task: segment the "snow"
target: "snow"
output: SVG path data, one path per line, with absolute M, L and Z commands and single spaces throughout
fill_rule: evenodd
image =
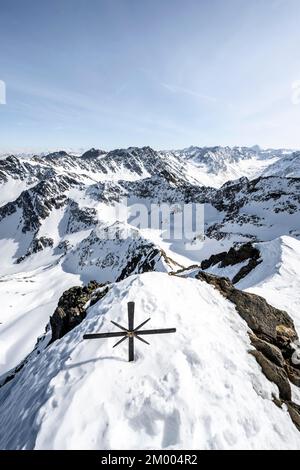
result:
M 296 179 L 278 178 L 261 179 L 251 192 L 241 180 L 240 192 L 235 191 L 233 201 L 238 212 L 219 211 L 211 204 L 205 203 L 205 229 L 215 226 L 228 235 L 220 240 L 207 237 L 200 250 L 187 250 L 183 240 L 166 240 L 161 230 L 143 227 L 123 240 L 102 240 L 97 231 L 116 223 L 116 212 L 111 199 L 129 193 L 129 204 L 144 203 L 149 209 L 150 203 L 183 200 L 184 194 L 179 185 L 156 179 L 156 171 L 165 170 L 180 181 L 217 187 L 228 181 L 245 175 L 250 179 L 260 175 L 299 176 L 299 155 L 286 151 L 217 148 L 209 150 L 205 162 L 200 148 L 190 148 L 183 151 L 154 153 L 150 148 L 111 152 L 98 157 L 107 172 L 88 160 L 68 156 L 51 160 L 20 156 L 20 167 L 12 165 L 8 173 L 8 182 L 1 185 L 0 206 L 14 200 L 47 170 L 55 173 L 58 182 L 68 175 L 81 183 L 66 189 L 67 204 L 59 209 L 50 208 L 50 215 L 40 221 L 38 232 L 22 233 L 24 215 L 21 207 L 0 221 L 0 289 L 1 301 L 0 324 L 0 376 L 16 366 L 32 351 L 38 338 L 42 336 L 62 292 L 71 287 L 93 279 L 113 283 L 109 294 L 89 310 L 87 319 L 73 331 L 38 355 L 34 351 L 28 362 L 12 381 L 0 389 L 0 448 L 73 449 L 155 448 L 250 449 L 277 449 L 300 448 L 299 435 L 286 410 L 277 408 L 272 401 L 272 395 L 279 396 L 276 386 L 265 378 L 259 366 L 248 352 L 251 348 L 246 325 L 229 302 L 210 286 L 195 279 L 201 260 L 231 248 L 236 241 L 260 240 L 256 245 L 261 252 L 262 262 L 236 286 L 263 296 L 270 304 L 289 312 L 300 336 L 300 241 L 290 235 L 300 238 L 298 193 L 300 189 Z M 112 341 L 81 341 L 85 332 L 112 330 L 110 320 L 126 323 L 126 305 L 129 300 L 136 301 L 136 322 L 141 322 L 150 315 L 152 328 L 176 326 L 177 334 L 149 338 L 152 346 L 136 343 L 136 363 L 128 365 L 126 345 L 112 351 Z M 152 249 L 156 251 L 154 273 L 134 275 L 119 283 L 114 283 L 129 261 L 141 255 L 141 266 Z M 33 238 L 52 237 L 54 245 L 28 257 L 18 265 L 15 259 L 26 254 Z M 80 209 L 95 209 L 99 224 L 97 228 L 76 218 L 77 203 Z M 210 268 L 211 273 L 232 278 L 248 261 L 224 268 L 217 265 Z M 182 267 L 189 268 L 183 272 L 187 278 L 167 274 Z M 300 404 L 300 390 L 292 385 L 293 400 Z M 68 242 L 67 253 L 57 247 L 60 242 Z M 230 202 L 224 190 L 225 206 Z M 48 330 L 42 345 L 50 339 Z M 162 256 L 159 250 L 163 250 L 169 259 Z M 146 199 L 137 195 L 147 193 Z
M 226 277 L 232 280 L 240 270 L 248 264 L 249 260 L 248 260 L 232 265 L 230 265 L 225 267 L 221 267 L 221 262 L 205 270 L 207 272 L 211 274 L 223 277 Z
M 265 378 L 255 360 L 247 351 L 251 348 L 245 323 L 236 312 L 234 306 L 209 285 L 194 279 L 184 279 L 159 273 L 149 273 L 130 277 L 120 283 L 113 285 L 109 293 L 88 311 L 87 319 L 64 337 L 39 354 L 19 372 L 13 380 L 0 389 L 0 449 L 154 449 L 300 449 L 299 433 L 291 421 L 286 409 L 280 409 L 272 401 L 272 394 L 278 396 L 277 387 Z M 127 302 L 133 300 L 136 304 L 136 324 L 151 316 L 151 327 L 177 327 L 176 334 L 150 336 L 150 346 L 136 343 L 136 363 L 127 363 L 127 348 L 125 344 L 113 350 L 114 340 L 82 340 L 83 333 L 112 330 L 110 319 L 122 323 L 126 322 Z
M 16 212 L 8 216 L 0 222 L 0 248 L 1 256 L 0 275 L 7 274 L 16 270 L 16 266 L 13 265 L 14 260 L 19 256 L 18 252 L 22 252 L 27 248 L 31 241 L 31 236 L 29 233 L 25 234 L 22 233 L 19 228 L 20 222 L 22 219 L 22 211 L 18 208 Z
M 262 202 L 257 201 L 245 204 L 245 205 L 240 212 L 241 215 L 247 215 L 255 217 L 259 217 L 258 223 L 248 222 L 225 222 L 221 230 L 231 236 L 233 234 L 243 236 L 248 239 L 252 237 L 260 241 L 269 241 L 284 235 L 288 235 L 292 232 L 299 235 L 300 229 L 299 210 L 298 210 L 291 214 L 286 211 L 279 212 L 275 212 L 273 208 L 273 201 Z
M 28 189 L 36 184 L 36 180 L 35 182 L 30 184 L 29 181 L 10 178 L 7 182 L 2 184 L 0 194 L 0 207 L 3 206 L 9 202 L 11 202 L 17 199 L 24 190 Z
M 209 187 L 219 188 L 228 181 L 237 180 L 243 176 L 247 176 L 250 180 L 260 176 L 269 166 L 271 164 L 277 162 L 277 158 L 270 160 L 260 160 L 252 158 L 250 159 L 242 160 L 226 165 L 226 170 L 220 171 L 216 174 L 210 173 L 205 165 L 199 166 L 195 164 L 191 165 L 189 174 L 199 181 L 199 183 L 205 186 L 211 186 Z
M 289 177 L 300 178 L 300 152 L 296 152 L 291 155 L 287 155 L 272 164 L 265 169 L 262 174 L 264 176 L 268 176 L 272 175 Z
M 269 168 L 277 168 L 276 165 L 285 154 L 281 151 L 263 151 L 259 148 L 257 152 L 250 148 L 239 148 L 235 147 L 231 148 L 227 147 L 201 148 L 192 146 L 186 149 L 174 151 L 174 154 L 184 161 L 186 165 L 185 171 L 188 176 L 197 180 L 199 184 L 216 188 L 219 188 L 228 181 L 236 180 L 246 175 L 250 180 L 259 177 L 262 173 L 267 172 Z M 289 151 L 286 156 L 287 158 L 292 154 Z M 173 152 L 165 152 L 169 156 Z M 271 170 L 268 174 L 272 174 Z
M 52 266 L 29 270 L 12 275 L 4 276 L 0 277 L 1 316 L 0 331 L 0 376 L 19 364 L 33 349 L 37 340 L 44 332 L 47 324 L 57 305 L 58 300 L 61 294 L 67 289 L 75 285 L 82 285 L 79 276 L 63 272 L 60 265 Z
M 65 207 L 61 207 L 60 209 L 53 209 L 48 217 L 44 220 L 43 220 L 40 229 L 39 227 L 38 238 L 43 237 L 52 238 L 55 245 L 59 243 L 62 235 L 62 232 L 65 227 L 62 227 L 64 220 Z
M 115 223 L 114 225 L 93 230 L 89 236 L 81 241 L 66 257 L 62 265 L 64 270 L 67 272 L 80 274 L 82 282 L 86 283 L 94 279 L 103 283 L 116 281 L 122 273 L 123 269 L 131 262 L 135 271 L 144 262 L 147 255 L 153 250 L 157 250 L 158 254 L 155 257 L 155 263 L 154 270 L 168 272 L 181 267 L 171 260 L 167 264 L 162 258 L 160 252 L 160 246 L 157 246 L 141 235 L 139 230 L 133 228 L 122 224 Z M 110 238 L 106 230 L 109 229 Z
M 300 337 L 300 314 L 299 310 L 300 300 L 300 241 L 292 237 L 287 236 L 283 236 L 268 242 L 255 244 L 260 251 L 263 262 L 256 267 L 253 271 L 235 286 L 262 296 L 272 305 L 280 309 L 286 310 L 293 319 L 298 333 Z

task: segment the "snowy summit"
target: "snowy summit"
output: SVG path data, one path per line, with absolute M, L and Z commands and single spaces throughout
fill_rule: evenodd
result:
M 300 260 L 300 182 L 297 171 L 299 154 L 280 150 L 264 151 L 257 147 L 207 148 L 190 147 L 180 151 L 156 151 L 147 147 L 106 151 L 92 149 L 79 156 L 60 151 L 46 155 L 9 155 L 0 160 L 1 205 L 0 210 L 0 246 L 2 255 L 0 286 L 2 309 L 0 318 L 0 449 L 300 449 L 300 324 L 298 311 Z M 179 206 L 194 203 L 202 205 L 204 214 L 203 233 L 195 238 L 203 241 L 196 250 L 188 250 L 182 239 L 170 240 L 159 227 L 134 226 L 118 219 L 116 204 L 125 197 L 130 209 L 139 203 L 149 213 L 152 204 L 170 207 L 172 214 L 180 214 Z M 127 325 L 127 302 L 135 302 L 135 325 L 151 317 L 151 329 L 176 327 L 176 334 L 147 336 L 150 346 L 135 340 L 135 362 L 127 362 L 127 342 L 114 349 L 115 338 L 84 340 L 86 334 L 116 331 L 110 321 Z

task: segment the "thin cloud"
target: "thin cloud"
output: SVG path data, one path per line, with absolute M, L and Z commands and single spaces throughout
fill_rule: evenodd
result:
M 184 94 L 200 99 L 200 100 L 212 103 L 216 103 L 217 101 L 216 97 L 215 97 L 197 92 L 193 90 L 183 87 L 175 85 L 164 83 L 162 83 L 162 86 L 170 92 L 173 93 L 180 94 Z

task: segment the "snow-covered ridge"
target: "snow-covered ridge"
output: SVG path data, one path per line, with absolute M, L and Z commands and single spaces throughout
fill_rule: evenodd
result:
M 193 172 L 197 178 L 205 184 L 215 187 L 219 187 L 227 181 L 238 179 L 245 176 L 251 179 L 258 177 L 272 165 L 274 165 L 285 157 L 291 155 L 292 151 L 271 149 L 262 150 L 259 146 L 247 147 L 196 147 L 192 146 L 188 148 L 171 152 L 192 166 Z M 273 174 L 271 171 L 268 176 Z
M 177 278 L 166 274 L 150 273 L 131 277 L 113 286 L 105 297 L 89 310 L 86 320 L 60 340 L 56 342 L 27 363 L 11 382 L 0 389 L 0 429 L 5 430 L 0 436 L 0 448 L 5 449 L 112 449 L 116 448 L 215 449 L 299 449 L 299 434 L 285 408 L 281 409 L 273 403 L 273 396 L 278 396 L 277 387 L 265 378 L 255 360 L 248 352 L 251 347 L 245 322 L 239 317 L 233 305 L 212 287 L 198 280 Z M 122 323 L 126 314 L 127 302 L 134 299 L 136 306 L 136 321 L 140 322 L 151 316 L 152 327 L 177 327 L 177 334 L 152 337 L 150 346 L 142 344 L 136 347 L 137 363 L 126 363 L 126 345 L 122 346 L 113 356 L 111 348 L 113 340 L 82 341 L 83 333 L 111 330 L 110 319 Z
M 258 147 L 247 148 L 243 147 L 216 147 L 208 148 L 190 147 L 186 149 L 173 151 L 156 151 L 149 147 L 130 147 L 126 149 L 118 149 L 107 152 L 92 148 L 81 155 L 60 151 L 44 154 L 24 156 L 20 155 L 1 157 L 0 162 L 0 181 L 8 183 L 15 179 L 28 180 L 28 186 L 33 181 L 40 180 L 48 171 L 75 176 L 85 182 L 116 180 L 120 179 L 132 181 L 151 176 L 160 175 L 175 181 L 184 181 L 208 186 L 219 187 L 227 181 L 245 176 L 251 179 L 260 176 L 261 174 L 270 175 L 287 176 L 284 168 L 290 158 L 293 159 L 293 153 L 285 150 L 262 150 Z M 297 172 L 288 171 L 290 176 L 298 176 Z
M 289 154 L 285 156 L 266 168 L 262 174 L 264 176 L 268 176 L 272 175 L 276 176 L 295 177 L 300 177 L 300 152 L 296 152 L 289 155 Z
M 285 405 L 278 409 L 271 400 L 279 395 L 276 386 L 266 380 L 254 359 L 247 352 L 251 348 L 245 323 L 238 315 L 233 305 L 210 286 L 196 279 L 201 261 L 251 240 L 260 252 L 261 261 L 238 285 L 261 294 L 273 305 L 288 311 L 299 329 L 298 298 L 300 223 L 300 179 L 289 168 L 297 168 L 297 155 L 283 151 L 263 151 L 258 148 L 193 148 L 172 152 L 159 152 L 147 147 L 107 151 L 92 149 L 80 155 L 59 151 L 47 155 L 11 156 L 0 160 L 0 249 L 1 253 L 0 288 L 2 302 L 0 341 L 5 358 L 0 365 L 0 375 L 17 366 L 31 351 L 44 330 L 64 290 L 95 279 L 99 282 L 112 282 L 110 293 L 88 311 L 88 317 L 83 323 L 47 349 L 41 348 L 39 358 L 33 353 L 23 369 L 0 392 L 0 430 L 0 447 L 7 448 L 110 448 L 123 446 L 122 435 L 130 436 L 123 447 L 210 448 L 292 448 L 299 445 Z M 206 239 L 202 251 L 187 253 L 181 241 L 170 243 L 156 230 L 142 228 L 126 229 L 126 237 L 117 219 L 114 204 L 125 196 L 130 204 L 143 203 L 148 209 L 151 203 L 204 203 Z M 141 321 L 151 313 L 156 326 L 174 326 L 179 329 L 174 341 L 155 338 L 149 350 L 138 349 L 137 373 L 133 381 L 127 363 L 122 361 L 122 349 L 113 357 L 110 343 L 82 343 L 83 332 L 106 328 L 110 319 L 121 321 L 128 300 L 135 300 Z M 244 265 L 240 263 L 223 269 L 217 264 L 211 272 L 233 278 Z M 107 239 L 101 234 L 107 230 L 115 230 L 115 236 Z M 120 378 L 120 390 L 115 389 L 114 374 Z M 189 280 L 168 275 L 179 271 Z M 111 378 L 103 384 L 103 373 Z M 71 425 L 74 419 L 79 422 L 76 429 Z M 99 380 L 103 385 L 99 396 Z M 131 385 L 136 388 L 132 396 Z
M 255 244 L 259 250 L 262 261 L 248 276 L 237 284 L 238 287 L 262 296 L 272 305 L 278 308 L 288 311 L 294 320 L 299 335 L 300 333 L 300 316 L 299 312 L 300 296 L 300 241 L 292 237 L 284 236 L 268 242 Z

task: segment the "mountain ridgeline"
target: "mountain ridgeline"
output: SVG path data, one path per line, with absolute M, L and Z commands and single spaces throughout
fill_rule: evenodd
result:
M 0 291 L 2 302 L 0 321 L 0 353 L 3 344 L 4 360 L 0 354 L 0 430 L 0 449 L 73 449 L 79 447 L 109 449 L 120 446 L 120 436 L 126 434 L 126 448 L 259 448 L 299 448 L 300 412 L 300 317 L 298 310 L 300 293 L 300 152 L 283 149 L 261 149 L 257 147 L 192 147 L 180 150 L 157 151 L 149 147 L 132 147 L 108 151 L 92 148 L 81 154 L 61 150 L 47 154 L 16 154 L 0 156 Z M 136 226 L 119 218 L 118 203 L 126 199 L 129 209 L 142 204 L 149 216 L 152 204 L 169 206 L 173 215 L 185 204 L 198 203 L 204 208 L 204 232 L 194 237 L 202 242 L 196 250 L 188 249 L 185 240 L 171 240 L 157 227 Z M 151 316 L 154 327 L 175 326 L 178 332 L 165 340 L 153 338 L 151 346 L 137 345 L 135 373 L 124 362 L 121 347 L 115 356 L 108 341 L 82 342 L 83 333 L 111 330 L 110 319 L 123 323 L 128 301 L 136 301 L 138 321 Z

